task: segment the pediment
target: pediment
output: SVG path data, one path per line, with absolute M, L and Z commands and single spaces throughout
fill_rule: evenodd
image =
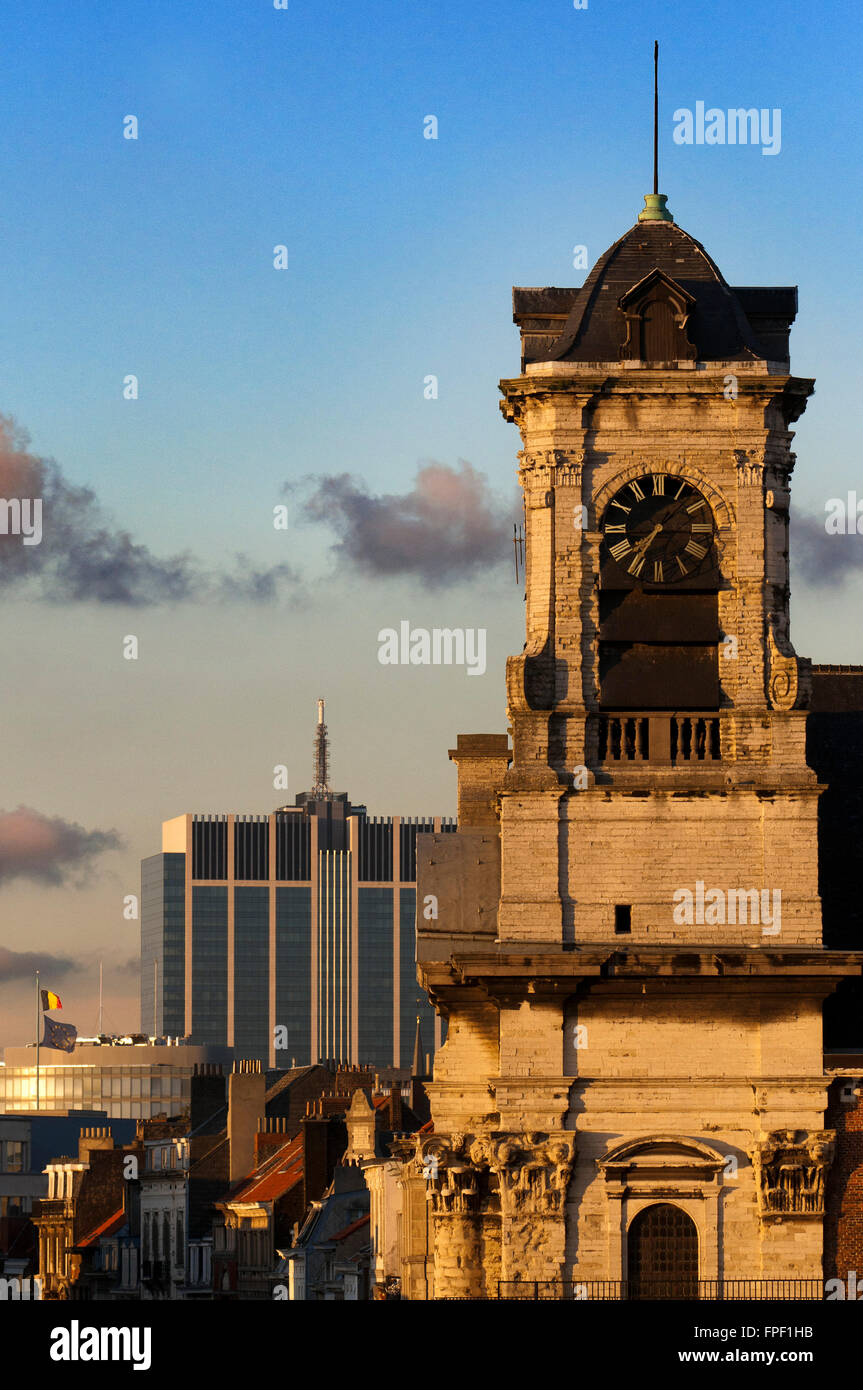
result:
M 726 1156 L 705 1142 L 684 1136 L 660 1134 L 627 1141 L 614 1147 L 602 1158 L 597 1160 L 598 1169 L 608 1178 L 619 1180 L 625 1177 L 667 1175 L 711 1177 L 726 1166 Z
M 687 290 L 670 276 L 659 268 L 655 268 L 625 292 L 618 300 L 619 307 L 625 312 L 640 306 L 648 300 L 656 298 L 666 298 L 678 307 L 678 312 L 689 313 L 696 303 L 695 299 Z

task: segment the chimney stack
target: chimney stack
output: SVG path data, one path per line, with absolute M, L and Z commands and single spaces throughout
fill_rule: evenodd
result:
M 265 1115 L 266 1080 L 259 1060 L 243 1060 L 235 1063 L 228 1080 L 228 1132 L 229 1154 L 229 1181 L 234 1184 L 253 1170 L 255 1159 L 255 1138 L 261 1121 Z

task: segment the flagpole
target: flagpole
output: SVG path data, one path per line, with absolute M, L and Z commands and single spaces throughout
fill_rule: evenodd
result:
M 103 1003 L 103 970 L 102 963 L 100 960 L 99 967 L 99 1000 L 98 1033 L 100 1036 L 102 1034 L 103 1012 L 102 1001 Z
M 40 1030 L 40 1000 L 39 977 L 39 972 L 37 969 L 36 974 L 36 1085 L 36 1109 L 37 1113 L 39 1109 L 39 1068 Z

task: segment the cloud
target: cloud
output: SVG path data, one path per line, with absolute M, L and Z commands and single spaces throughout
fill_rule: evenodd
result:
M 113 975 L 130 975 L 139 978 L 141 974 L 141 961 L 139 956 L 133 956 L 120 963 L 111 966 L 110 968 Z
M 790 515 L 790 550 L 792 563 L 797 573 L 809 584 L 817 588 L 839 588 L 855 575 L 863 570 L 863 537 L 856 534 L 829 534 L 825 528 L 825 517 L 816 518 L 792 508 Z M 852 516 L 851 525 L 856 520 Z
M 281 584 L 292 585 L 299 582 L 297 574 L 290 566 L 283 564 L 263 568 L 254 566 L 245 555 L 239 554 L 235 558 L 236 570 L 234 574 L 222 574 L 215 582 L 215 590 L 219 597 L 227 601 L 233 600 L 267 604 L 278 598 Z
M 17 587 L 26 595 L 54 602 L 88 602 L 141 606 L 188 601 L 239 600 L 257 603 L 269 602 L 278 597 L 283 585 L 296 586 L 300 579 L 287 564 L 266 569 L 252 569 L 243 556 L 236 556 L 236 572 L 207 573 L 189 552 L 162 559 L 125 530 L 114 527 L 91 488 L 70 484 L 56 462 L 30 453 L 28 435 L 11 418 L 0 415 L 0 500 L 21 499 L 23 513 L 32 526 L 31 503 L 41 502 L 41 541 L 29 544 L 9 526 L 9 534 L 0 533 L 0 591 Z M 5 505 L 0 520 L 6 525 Z
M 302 503 L 302 513 L 310 520 L 327 524 L 340 538 L 332 548 L 339 561 L 369 576 L 413 575 L 433 587 L 453 584 L 489 567 L 511 563 L 512 525 L 521 515 L 517 492 L 513 490 L 509 503 L 492 492 L 485 476 L 462 459 L 457 470 L 433 461 L 419 468 L 412 489 L 404 494 L 373 495 L 350 474 L 326 475 L 314 481 L 315 491 Z
M 36 952 L 16 952 L 0 947 L 0 984 L 23 979 L 33 979 L 36 971 L 40 971 L 47 981 L 49 975 L 54 982 L 67 974 L 82 969 L 78 963 L 67 958 Z
M 76 869 L 85 874 L 95 857 L 106 851 L 120 848 L 123 842 L 114 831 L 86 830 L 81 826 L 58 817 L 50 818 L 29 807 L 20 806 L 14 811 L 0 811 L 0 885 L 18 878 L 28 879 L 42 884 L 58 886 L 68 882 Z

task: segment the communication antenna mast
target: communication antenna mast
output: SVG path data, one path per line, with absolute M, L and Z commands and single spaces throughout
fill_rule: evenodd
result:
M 325 720 L 325 701 L 322 697 L 318 702 L 318 718 L 315 736 L 314 753 L 314 779 L 311 795 L 314 800 L 331 799 L 332 793 L 329 784 L 329 759 L 328 732 Z

